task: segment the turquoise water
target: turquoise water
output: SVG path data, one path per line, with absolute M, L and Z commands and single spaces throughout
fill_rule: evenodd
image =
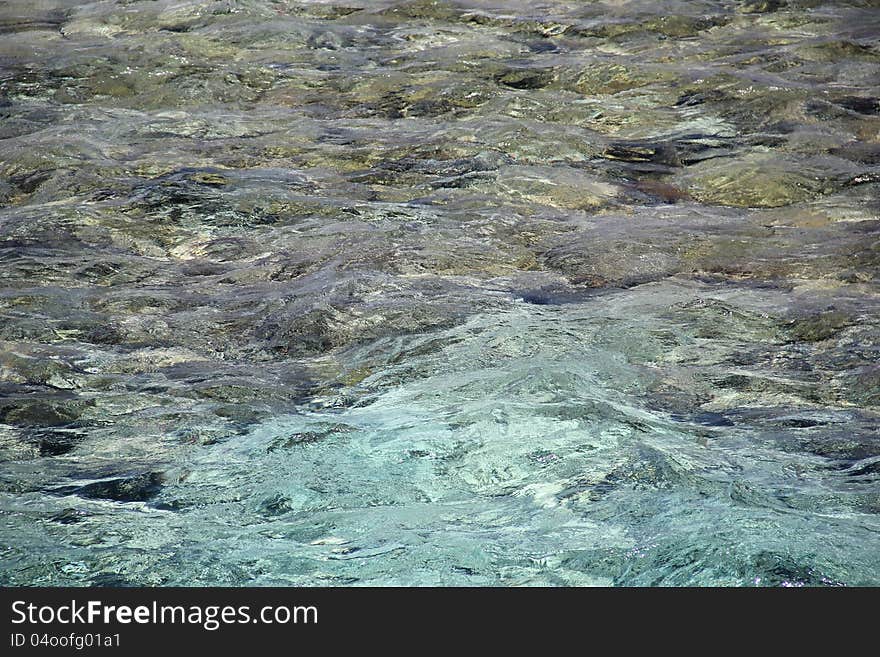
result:
M 766 2 L 161 2 L 9 2 L 0 8 L 0 578 L 5 585 L 601 585 L 858 586 L 880 584 L 880 333 L 878 183 L 880 179 L 880 12 L 876 3 Z

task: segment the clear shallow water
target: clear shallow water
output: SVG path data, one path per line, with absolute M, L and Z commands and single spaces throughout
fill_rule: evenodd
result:
M 880 9 L 872 2 L 358 3 L 228 2 L 10 3 L 0 9 L 0 277 L 0 534 L 3 584 L 867 585 L 880 582 L 880 443 L 878 439 L 878 237 Z

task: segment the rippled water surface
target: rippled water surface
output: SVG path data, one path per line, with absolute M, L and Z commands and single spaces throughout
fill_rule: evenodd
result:
M 0 584 L 17 585 L 879 585 L 880 575 L 880 3 L 811 0 L 663 1 L 118 0 L 5 0 L 0 15 Z

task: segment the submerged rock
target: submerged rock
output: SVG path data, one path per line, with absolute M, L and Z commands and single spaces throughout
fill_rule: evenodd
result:
M 472 0 L 352 2 L 197 1 L 107 2 L 0 2 L 0 503 L 4 585 L 608 585 L 878 584 L 877 442 L 880 249 L 880 127 L 875 2 L 799 0 L 489 3 Z
M 765 154 L 759 154 L 740 160 L 720 160 L 703 163 L 691 167 L 685 178 L 688 183 L 688 192 L 697 200 L 706 203 L 737 207 L 773 208 L 803 202 L 833 191 L 842 185 L 842 181 L 837 179 L 840 172 L 831 168 L 823 170 L 812 163 Z
M 134 476 L 97 482 L 78 487 L 69 487 L 57 490 L 56 493 L 63 494 L 75 494 L 84 498 L 108 500 L 118 502 L 141 502 L 150 500 L 160 492 L 164 481 L 162 473 L 152 472 Z
M 593 178 L 588 174 L 577 169 L 530 166 L 510 166 L 501 168 L 492 186 L 503 194 L 535 203 L 560 208 L 580 210 L 593 209 L 612 204 L 619 192 L 618 188 L 612 184 Z

